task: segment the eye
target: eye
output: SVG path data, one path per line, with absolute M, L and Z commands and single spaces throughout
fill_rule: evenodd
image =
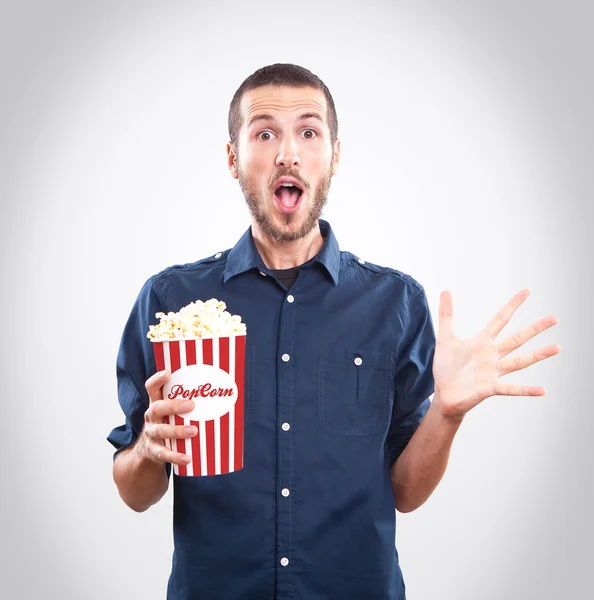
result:
M 263 131 L 256 135 L 257 139 L 263 139 L 259 137 L 262 135 L 269 135 L 269 136 L 273 135 L 271 132 L 267 131 Z M 264 139 L 261 141 L 268 141 L 268 139 Z
M 312 129 L 305 129 L 303 133 L 311 132 L 309 133 L 313 134 L 310 136 L 306 136 L 306 139 L 312 139 L 318 134 Z

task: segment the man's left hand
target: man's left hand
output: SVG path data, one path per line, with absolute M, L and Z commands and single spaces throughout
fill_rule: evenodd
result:
M 435 390 L 434 403 L 440 408 L 443 415 L 454 420 L 462 420 L 465 414 L 485 399 L 495 395 L 520 396 L 542 396 L 547 392 L 543 387 L 504 383 L 499 381 L 500 376 L 522 369 L 559 353 L 562 349 L 557 344 L 546 346 L 533 352 L 502 360 L 506 356 L 540 333 L 557 324 L 560 320 L 554 316 L 545 317 L 498 343 L 494 340 L 531 292 L 527 289 L 522 289 L 493 318 L 484 330 L 466 340 L 458 339 L 453 332 L 453 307 L 452 296 L 449 291 L 442 291 L 440 297 L 438 330 L 433 367 Z

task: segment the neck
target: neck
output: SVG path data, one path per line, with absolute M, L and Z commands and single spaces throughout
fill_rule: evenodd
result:
M 286 269 L 298 266 L 306 262 L 317 254 L 323 246 L 324 241 L 319 228 L 319 223 L 317 223 L 310 233 L 300 239 L 290 242 L 278 242 L 265 235 L 257 224 L 258 223 L 252 222 L 252 235 L 257 249 L 266 267 L 272 270 L 281 269 Z

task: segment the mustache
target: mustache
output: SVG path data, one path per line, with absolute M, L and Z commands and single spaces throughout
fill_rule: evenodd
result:
M 304 190 L 309 188 L 309 184 L 303 181 L 299 175 L 291 172 L 281 172 L 276 174 L 271 185 L 272 188 L 277 180 L 283 177 L 291 177 L 297 180 L 300 184 Z

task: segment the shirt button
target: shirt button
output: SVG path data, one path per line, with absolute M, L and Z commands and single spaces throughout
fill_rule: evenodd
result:
M 289 295 L 287 296 L 287 300 L 289 303 L 293 303 L 294 301 L 294 297 L 293 295 Z
M 282 355 L 282 359 L 284 362 L 288 362 L 290 359 L 290 355 L 288 354 L 284 354 Z
M 261 271 L 259 271 L 262 276 L 266 276 L 266 273 L 265 273 Z
M 363 263 L 364 265 L 366 261 L 360 258 L 359 257 L 358 262 L 363 265 Z
M 281 492 L 284 497 L 285 497 L 289 496 L 290 492 L 289 489 L 285 488 Z
M 283 557 L 280 561 L 281 565 L 283 566 L 287 566 L 289 564 L 289 560 L 285 557 Z
M 223 253 L 219 252 L 215 254 L 214 258 L 218 259 L 219 258 L 223 255 L 221 254 Z
M 282 428 L 284 431 L 288 431 L 290 428 L 290 424 L 285 422 L 285 423 L 282 424 Z
M 360 357 L 356 357 L 354 360 L 354 364 L 358 366 L 360 366 L 362 363 L 363 362 L 361 358 Z

